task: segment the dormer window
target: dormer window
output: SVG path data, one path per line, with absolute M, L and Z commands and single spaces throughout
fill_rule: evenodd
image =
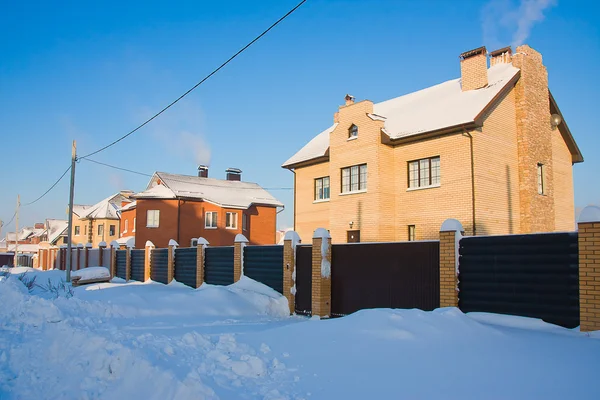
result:
M 348 132 L 348 138 L 357 138 L 358 136 L 358 127 L 354 124 L 352 124 L 349 129 Z

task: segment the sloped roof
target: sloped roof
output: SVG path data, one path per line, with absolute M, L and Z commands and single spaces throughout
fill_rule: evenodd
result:
M 116 193 L 106 198 L 92 206 L 79 206 L 84 208 L 82 214 L 76 213 L 82 219 L 120 219 L 119 211 L 121 207 L 120 204 L 124 201 L 129 201 L 127 197 L 124 196 L 120 193 Z M 74 210 L 75 212 L 75 205 Z
M 135 209 L 137 204 L 136 201 L 132 201 L 126 205 L 122 207 L 121 206 L 121 211 L 125 211 L 133 209 Z
M 86 214 L 86 210 L 87 210 L 93 206 L 91 205 L 80 205 L 74 204 L 73 207 L 73 211 L 77 216 L 82 217 Z
M 519 70 L 510 64 L 497 64 L 488 69 L 488 86 L 477 90 L 462 91 L 461 79 L 455 79 L 415 92 L 382 102 L 373 104 L 373 114 L 369 115 L 372 119 L 384 120 L 384 132 L 393 140 L 475 122 L 476 119 L 507 85 L 517 77 Z M 318 135 L 281 166 L 289 167 L 299 163 L 326 156 L 329 146 L 329 134 L 336 128 L 335 124 Z
M 58 239 L 67 231 L 68 225 L 68 221 L 65 220 L 49 219 L 47 221 L 47 241 L 52 244 L 55 244 Z
M 23 227 L 19 233 L 19 241 L 25 240 L 34 233 L 34 228 L 28 227 Z
M 149 183 L 147 190 L 132 197 L 139 199 L 150 199 L 155 198 L 166 199 L 183 198 L 203 200 L 225 207 L 242 208 L 248 208 L 254 204 L 268 205 L 282 207 L 282 203 L 276 199 L 268 192 L 256 183 L 240 181 L 232 181 L 192 176 L 171 174 L 163 172 L 156 172 Z

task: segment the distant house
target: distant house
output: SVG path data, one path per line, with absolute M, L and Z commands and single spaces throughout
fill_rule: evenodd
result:
M 283 204 L 256 183 L 241 181 L 241 170 L 228 168 L 226 180 L 208 178 L 208 167 L 200 166 L 198 176 L 176 175 L 157 171 L 152 177 L 145 191 L 131 196 L 136 199 L 136 205 L 122 212 L 127 213 L 127 220 L 135 222 L 136 247 L 143 247 L 149 239 L 156 247 L 166 247 L 170 239 L 174 239 L 182 246 L 195 245 L 194 238 L 203 237 L 213 246 L 232 245 L 236 234 L 243 234 L 251 244 L 276 244 L 276 228 L 277 208 L 283 208 Z
M 129 197 L 133 192 L 129 191 L 121 191 L 93 205 L 74 205 L 73 210 L 73 221 L 72 244 L 83 244 L 90 243 L 96 248 L 100 242 L 104 242 L 108 243 L 119 238 L 120 234 L 120 211 L 122 204 L 130 202 Z
M 412 93 L 378 103 L 367 100 L 357 102 L 349 94 L 334 116 L 333 125 L 318 134 L 282 165 L 294 172 L 294 228 L 303 239 L 310 238 L 316 227 L 329 229 L 334 242 L 372 241 L 396 241 L 436 239 L 442 222 L 449 217 L 460 220 L 468 235 L 510 234 L 574 230 L 575 225 L 572 165 L 583 161 L 582 155 L 548 87 L 548 76 L 540 53 L 525 44 L 513 54 L 510 46 L 490 53 L 490 68 L 485 46 L 460 54 L 461 77 Z

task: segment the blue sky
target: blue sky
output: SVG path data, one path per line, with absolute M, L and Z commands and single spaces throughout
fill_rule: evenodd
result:
M 522 40 L 542 53 L 548 70 L 551 89 L 586 159 L 574 168 L 576 207 L 600 202 L 600 186 L 598 182 L 600 139 L 598 128 L 600 41 L 599 6 L 592 1 L 510 0 L 478 1 L 407 1 L 309 0 L 293 15 L 159 119 L 93 159 L 146 173 L 161 171 L 195 175 L 198 162 L 210 163 L 210 177 L 223 178 L 226 167 L 242 168 L 244 180 L 257 182 L 267 188 L 290 188 L 293 183 L 293 174 L 279 166 L 317 133 L 329 126 L 346 92 L 364 100 L 382 101 L 460 76 L 458 54 L 484 44 L 491 50 Z M 0 192 L 0 219 L 7 221 L 13 216 L 17 193 L 25 204 L 41 195 L 69 165 L 71 140 L 77 140 L 80 155 L 86 154 L 123 135 L 184 92 L 296 4 L 296 0 L 263 1 L 109 2 L 2 2 L 0 17 L 0 144 L 2 151 L 2 188 Z M 82 161 L 77 164 L 75 203 L 93 204 L 120 189 L 143 190 L 149 179 Z M 66 218 L 69 179 L 65 179 L 37 204 L 22 208 L 21 225 L 50 218 Z M 281 227 L 292 226 L 292 190 L 272 190 L 273 194 L 287 205 L 278 222 Z

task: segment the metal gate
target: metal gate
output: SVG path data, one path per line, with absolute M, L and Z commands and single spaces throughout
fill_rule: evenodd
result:
M 233 246 L 229 246 L 225 247 L 205 247 L 205 282 L 209 284 L 220 285 L 228 285 L 234 283 L 234 250 Z
M 145 258 L 145 249 L 132 249 L 131 252 L 131 279 L 134 280 L 144 282 Z
M 439 307 L 439 241 L 424 241 L 420 242 L 341 244 L 332 246 L 331 285 L 331 316 L 343 316 L 362 309 L 375 308 L 417 308 L 428 311 Z
M 244 247 L 244 261 L 243 263 L 244 275 L 268 286 L 283 294 L 283 246 L 277 245 L 272 246 L 248 246 Z
M 542 234 L 476 237 L 463 238 L 460 242 L 459 306 L 463 312 L 479 311 L 539 318 L 548 322 L 571 328 L 579 326 L 579 317 L 578 238 L 577 233 L 552 233 Z
M 296 256 L 295 260 L 296 264 L 295 268 L 296 275 L 295 284 L 296 288 L 295 301 L 295 310 L 296 314 L 305 315 L 310 316 L 312 311 L 312 245 L 301 245 L 296 247 Z
M 179 248 L 175 250 L 175 280 L 191 287 L 196 287 L 197 248 L 193 247 L 191 248 Z
M 167 284 L 168 282 L 168 249 L 166 248 L 164 249 L 156 249 L 152 250 L 151 257 L 151 279 L 156 282 Z
M 127 279 L 126 274 L 126 264 L 127 250 L 116 250 L 116 276 L 123 279 Z

